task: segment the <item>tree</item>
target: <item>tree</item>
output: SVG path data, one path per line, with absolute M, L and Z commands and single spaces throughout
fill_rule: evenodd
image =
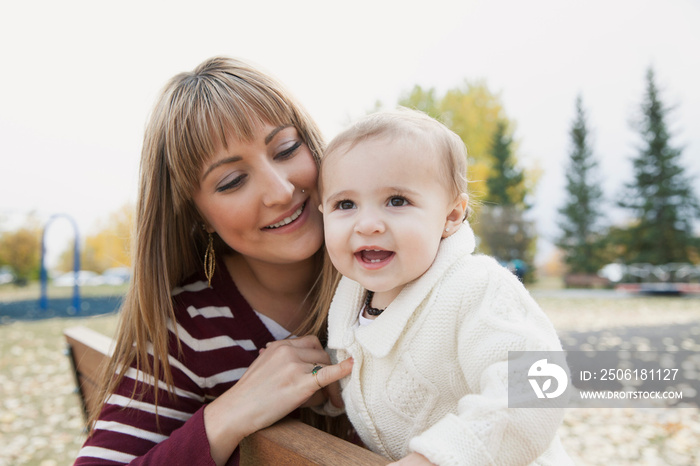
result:
M 535 229 L 533 223 L 525 218 L 525 211 L 521 208 L 515 206 L 483 205 L 479 222 L 482 243 L 480 249 L 506 263 L 521 261 L 531 266 L 534 261 L 534 247 Z
M 684 175 L 681 159 L 682 150 L 671 143 L 671 135 L 666 121 L 670 110 L 662 103 L 656 83 L 654 71 L 650 68 L 646 75 L 646 89 L 641 108 L 641 117 L 635 124 L 641 138 L 638 155 L 633 159 L 634 180 L 626 185 L 619 205 L 629 211 L 636 220 L 629 228 L 628 262 L 645 262 L 657 265 L 673 262 L 686 262 L 690 260 L 691 251 L 696 240 L 693 235 L 693 224 L 700 214 L 700 207 L 688 177 Z
M 598 163 L 593 154 L 591 147 L 586 114 L 582 103 L 582 99 L 579 95 L 576 100 L 576 114 L 570 130 L 571 146 L 566 174 L 566 192 L 563 206 L 559 208 L 561 235 L 555 244 L 564 251 L 564 261 L 571 273 L 595 273 L 603 264 L 601 253 L 602 234 L 600 225 L 602 217 L 601 210 L 603 195 L 598 176 Z
M 513 268 L 520 270 L 520 276 L 525 272 L 521 269 L 527 269 L 527 264 L 532 264 L 534 260 L 535 230 L 531 222 L 525 219 L 528 206 L 525 201 L 527 190 L 524 182 L 525 178 L 524 172 L 517 167 L 512 148 L 513 139 L 508 130 L 508 123 L 504 120 L 498 120 L 489 152 L 492 162 L 491 172 L 486 181 L 488 191 L 481 210 L 480 230 L 482 235 L 481 249 L 507 263 Z
M 492 157 L 492 171 L 486 182 L 488 193 L 485 201 L 503 206 L 514 206 L 519 208 L 526 209 L 525 201 L 526 191 L 524 180 L 525 179 L 523 170 L 517 168 L 512 149 L 513 138 L 507 133 L 507 121 L 500 120 L 497 124 L 490 153 Z
M 19 283 L 25 283 L 29 280 L 38 278 L 40 265 L 41 229 L 38 222 L 33 215 L 29 215 L 23 226 L 16 230 L 3 232 L 0 236 L 0 265 L 6 265 L 12 268 L 16 278 Z
M 134 208 L 130 205 L 126 205 L 117 211 L 110 214 L 106 222 L 98 225 L 98 229 L 96 233 L 89 235 L 85 238 L 83 250 L 81 252 L 81 268 L 101 273 L 110 267 L 129 266 L 131 262 L 130 252 L 131 244 L 131 235 L 134 223 Z M 60 255 L 58 269 L 65 271 L 73 270 L 73 248 L 72 244 Z

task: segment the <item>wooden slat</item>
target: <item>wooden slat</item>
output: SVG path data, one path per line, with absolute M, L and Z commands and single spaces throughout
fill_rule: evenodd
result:
M 268 464 L 282 464 L 291 466 L 306 465 L 352 466 L 361 465 L 387 465 L 390 461 L 385 458 L 359 446 L 343 440 L 295 420 L 289 419 L 284 419 L 265 429 L 259 431 L 246 438 L 241 444 L 241 466 L 250 466 Z
M 98 391 L 100 382 L 99 378 L 104 364 L 106 364 L 111 354 L 112 339 L 91 329 L 81 326 L 64 329 L 64 334 L 68 343 L 77 383 L 86 416 L 98 403 Z

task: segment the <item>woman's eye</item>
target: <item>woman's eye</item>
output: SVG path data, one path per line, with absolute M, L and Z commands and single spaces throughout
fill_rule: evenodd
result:
M 233 179 L 217 187 L 216 190 L 218 192 L 224 192 L 238 187 L 242 184 L 246 177 L 246 175 L 239 175 Z
M 302 142 L 300 141 L 296 141 L 292 146 L 279 152 L 275 157 L 275 159 L 283 159 L 281 160 L 287 159 L 294 155 L 294 154 L 301 146 Z
M 354 202 L 349 200 L 342 200 L 344 201 L 339 201 L 337 204 L 337 208 L 340 210 L 346 210 L 353 209 L 355 206 Z
M 393 207 L 399 207 L 403 206 L 408 205 L 408 200 L 405 198 L 401 196 L 394 196 L 389 199 L 389 205 Z

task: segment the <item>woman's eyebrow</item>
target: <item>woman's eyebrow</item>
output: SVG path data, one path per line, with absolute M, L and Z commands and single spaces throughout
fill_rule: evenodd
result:
M 289 124 L 287 125 L 283 125 L 278 127 L 274 129 L 266 136 L 264 141 L 266 145 L 268 145 L 277 133 L 286 128 L 293 126 L 294 125 Z
M 240 161 L 243 158 L 239 156 L 233 156 L 218 161 L 209 166 L 203 175 L 201 181 L 205 179 L 209 173 L 218 167 L 225 164 L 232 163 Z

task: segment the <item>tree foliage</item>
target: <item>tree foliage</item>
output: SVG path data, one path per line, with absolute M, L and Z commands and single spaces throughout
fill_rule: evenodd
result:
M 693 224 L 700 214 L 700 207 L 689 178 L 685 175 L 681 162 L 682 150 L 671 143 L 671 136 L 667 122 L 669 109 L 662 103 L 654 72 L 651 68 L 647 71 L 645 93 L 641 107 L 641 117 L 635 124 L 641 139 L 637 155 L 633 160 L 634 180 L 626 185 L 619 205 L 629 211 L 636 220 L 629 229 L 626 261 L 631 262 L 645 262 L 658 265 L 673 262 L 686 262 L 690 260 L 691 251 L 696 240 L 693 235 Z
M 525 218 L 525 210 L 517 206 L 483 205 L 479 223 L 482 242 L 479 248 L 503 262 L 509 263 L 515 261 L 522 261 L 531 266 L 534 262 L 536 234 L 534 224 Z
M 586 115 L 581 99 L 579 95 L 576 100 L 576 114 L 570 130 L 571 146 L 566 174 L 565 200 L 563 206 L 559 208 L 559 224 L 561 234 L 556 243 L 564 252 L 564 261 L 571 273 L 595 273 L 602 266 L 604 261 L 601 256 L 602 227 L 601 222 L 603 217 L 602 210 L 603 195 L 598 174 L 598 163 L 593 154 Z
M 12 231 L 7 231 L 0 234 L 0 265 L 7 265 L 12 269 L 18 282 L 25 282 L 29 280 L 38 278 L 40 263 L 41 233 L 41 228 L 39 223 L 33 215 L 29 215 L 25 221 L 24 225 L 17 229 Z
M 500 119 L 497 123 L 490 152 L 492 159 L 492 171 L 486 183 L 489 192 L 485 201 L 502 206 L 511 206 L 526 210 L 525 198 L 527 192 L 524 182 L 525 178 L 524 171 L 516 166 L 516 161 L 512 150 L 513 138 L 508 132 L 506 121 Z
M 481 209 L 479 227 L 482 241 L 480 249 L 511 265 L 520 262 L 531 265 L 534 261 L 535 245 L 535 230 L 533 224 L 525 218 L 528 207 L 525 201 L 527 190 L 524 183 L 525 177 L 523 170 L 517 167 L 512 148 L 513 139 L 508 130 L 508 122 L 500 119 L 492 136 L 492 141 L 489 153 L 491 157 L 492 169 L 486 183 L 488 192 Z
M 81 254 L 81 268 L 101 273 L 110 267 L 131 266 L 131 261 L 130 251 L 131 247 L 131 235 L 134 224 L 134 210 L 132 205 L 126 205 L 109 216 L 106 222 L 99 225 L 97 231 L 85 238 Z M 58 268 L 63 271 L 73 270 L 73 248 L 72 244 L 60 255 Z

